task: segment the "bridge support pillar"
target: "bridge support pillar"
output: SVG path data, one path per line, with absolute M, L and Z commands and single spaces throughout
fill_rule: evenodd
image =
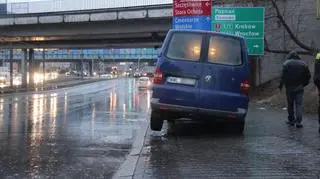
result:
M 46 79 L 46 70 L 45 63 L 46 51 L 47 50 L 43 49 L 42 56 L 42 71 L 43 75 L 42 73 L 43 77 L 43 84 L 42 82 L 43 86 L 44 86 Z
M 27 87 L 27 63 L 28 53 L 27 49 L 23 49 L 24 55 L 23 59 L 21 61 L 21 69 L 20 67 L 21 71 L 21 86 L 23 87 Z
M 80 67 L 80 63 L 77 62 L 75 63 L 76 62 L 72 63 L 72 66 L 73 70 L 78 71 L 79 71 Z
M 33 61 L 33 65 L 35 66 L 33 66 L 35 74 L 36 73 L 40 73 L 40 68 L 41 62 L 39 61 Z
M 82 63 L 81 62 L 78 62 L 74 63 L 74 70 L 78 72 L 77 76 L 80 77 L 81 77 L 81 72 L 82 68 L 81 67 Z
M 94 68 L 94 63 L 92 59 L 90 62 L 89 60 L 89 73 L 91 77 L 93 76 Z
M 83 81 L 84 77 L 84 73 L 85 69 L 84 65 L 85 65 L 83 60 L 81 60 L 81 66 L 80 64 L 81 70 L 80 69 L 81 73 L 81 78 Z
M 10 87 L 13 87 L 13 49 L 10 49 Z
M 3 58 L 1 61 L 0 59 L 0 67 L 2 67 L 6 64 L 5 63 Z
M 29 49 L 29 55 L 28 53 L 29 57 L 29 86 L 28 84 L 29 88 L 35 87 L 34 86 L 34 49 Z

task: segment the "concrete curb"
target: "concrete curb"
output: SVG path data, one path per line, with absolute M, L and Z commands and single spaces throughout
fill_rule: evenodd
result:
M 149 122 L 148 124 L 143 126 L 139 133 L 138 133 L 134 142 L 131 150 L 125 161 L 122 164 L 115 174 L 113 175 L 113 179 L 131 179 L 133 178 L 140 155 L 141 152 L 144 145 L 146 134 L 147 136 L 147 131 L 149 128 Z
M 111 80 L 109 79 L 102 79 L 98 80 L 92 80 L 84 81 L 77 83 L 62 85 L 56 85 L 56 87 L 55 88 L 51 87 L 46 87 L 45 89 L 37 90 L 34 88 L 22 88 L 10 89 L 5 91 L 1 91 L 0 89 L 0 95 L 5 94 L 19 93 L 23 92 L 27 92 L 44 91 L 48 91 L 58 89 L 71 87 L 75 86 L 88 84 L 97 82 Z M 52 86 L 54 86 L 53 84 Z
M 48 90 L 60 88 L 66 88 L 75 86 L 79 85 L 83 85 L 102 81 L 107 81 L 107 79 L 102 79 L 100 80 L 84 81 L 82 82 L 70 84 L 64 85 L 57 85 L 57 87 L 55 88 L 50 88 L 50 87 L 47 89 L 44 90 Z

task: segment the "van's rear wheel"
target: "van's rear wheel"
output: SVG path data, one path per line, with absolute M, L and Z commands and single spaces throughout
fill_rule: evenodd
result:
M 244 131 L 245 126 L 245 122 L 243 122 L 245 121 L 234 124 L 233 128 L 233 132 L 237 134 L 242 135 Z
M 152 113 L 151 116 L 150 120 L 150 124 L 151 130 L 156 131 L 161 131 L 163 124 L 163 119 L 160 119 L 162 118 L 158 115 L 156 115 Z
M 167 120 L 168 126 L 167 134 L 174 134 L 175 128 L 175 120 Z

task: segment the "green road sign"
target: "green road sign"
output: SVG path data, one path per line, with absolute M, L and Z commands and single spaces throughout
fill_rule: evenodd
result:
M 212 7 L 212 31 L 219 32 L 231 34 L 244 37 L 247 41 L 249 55 L 264 55 L 264 16 L 265 16 L 263 7 L 216 7 L 218 8 Z

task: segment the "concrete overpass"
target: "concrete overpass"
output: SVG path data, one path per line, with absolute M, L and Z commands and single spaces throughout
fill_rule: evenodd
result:
M 0 48 L 90 48 L 123 48 L 160 47 L 167 32 L 171 27 L 172 11 L 172 4 L 163 4 L 161 5 L 143 6 L 93 10 L 57 12 L 25 14 L 12 14 L 0 16 Z

